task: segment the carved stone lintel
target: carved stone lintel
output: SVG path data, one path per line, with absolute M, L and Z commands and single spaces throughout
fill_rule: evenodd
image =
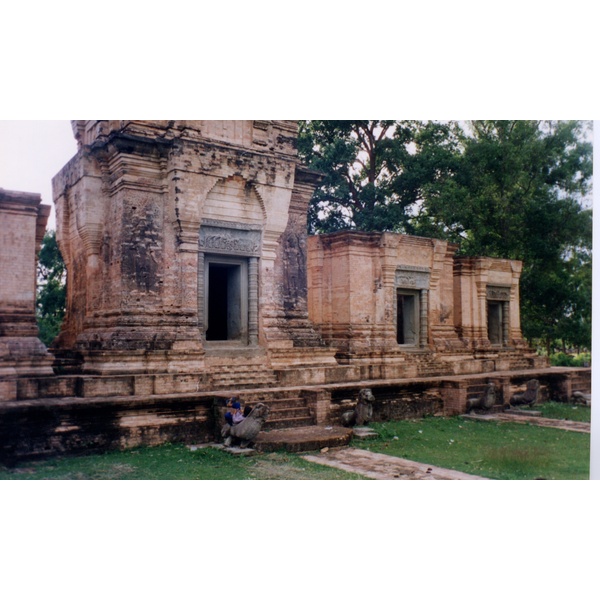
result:
M 487 286 L 486 293 L 487 299 L 490 300 L 509 302 L 510 300 L 510 287 Z
M 250 256 L 259 257 L 261 253 L 261 233 L 258 231 L 240 230 L 221 227 L 201 226 L 199 245 L 200 251 L 207 253 L 213 253 L 240 256 Z
M 395 281 L 396 287 L 411 289 L 429 289 L 430 281 L 430 273 L 429 269 L 414 267 L 406 267 L 402 266 L 396 269 Z

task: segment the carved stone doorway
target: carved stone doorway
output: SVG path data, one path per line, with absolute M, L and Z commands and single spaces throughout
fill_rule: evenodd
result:
M 206 341 L 235 341 L 248 345 L 248 260 L 243 258 L 217 257 L 210 257 L 205 262 L 205 277 L 206 287 L 205 304 L 206 326 Z
M 258 260 L 254 258 L 214 256 L 202 256 L 203 272 L 200 298 L 200 319 L 204 332 L 206 342 L 211 343 L 228 342 L 245 346 L 258 344 L 258 290 Z

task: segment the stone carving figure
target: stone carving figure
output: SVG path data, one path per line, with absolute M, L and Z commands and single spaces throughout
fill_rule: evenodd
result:
M 486 388 L 482 395 L 477 398 L 467 400 L 467 412 L 471 414 L 476 408 L 484 412 L 489 412 L 496 403 L 496 389 L 495 384 L 492 382 L 487 384 Z
M 370 422 L 373 416 L 373 403 L 375 399 L 371 389 L 369 388 L 365 388 L 360 391 L 357 404 L 354 410 L 344 412 L 342 416 L 342 424 L 347 427 L 355 425 L 358 426 L 362 426 Z
M 572 395 L 572 401 L 577 404 L 582 404 L 586 406 L 591 406 L 591 394 L 587 394 L 579 391 L 575 391 Z
M 221 430 L 221 434 L 224 439 L 224 445 L 229 446 L 239 443 L 241 448 L 245 448 L 249 446 L 258 435 L 267 419 L 270 411 L 269 407 L 262 403 L 258 403 L 243 421 L 234 425 L 225 424 Z
M 526 389 L 524 392 L 513 395 L 510 401 L 510 406 L 522 405 L 533 406 L 538 402 L 539 398 L 540 383 L 537 379 L 533 379 L 526 382 Z

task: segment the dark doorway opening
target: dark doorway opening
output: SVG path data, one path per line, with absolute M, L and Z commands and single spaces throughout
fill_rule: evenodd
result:
M 419 329 L 418 322 L 418 295 L 412 294 L 397 293 L 397 343 L 401 345 L 418 345 L 418 333 Z
M 206 334 L 207 341 L 216 341 L 239 340 L 242 334 L 241 269 L 241 265 L 237 264 L 220 264 L 210 263 L 208 274 L 208 328 Z
M 501 345 L 503 342 L 503 303 L 501 302 L 488 301 L 488 339 L 492 345 Z

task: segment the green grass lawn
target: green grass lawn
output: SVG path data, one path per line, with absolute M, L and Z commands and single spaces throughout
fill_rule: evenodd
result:
M 378 438 L 353 441 L 352 446 L 495 479 L 589 479 L 590 435 L 524 424 L 473 421 L 455 417 L 379 423 L 371 424 L 379 434 Z M 166 445 L 160 447 L 144 448 L 78 457 L 63 457 L 20 465 L 17 469 L 0 468 L 0 479 L 117 480 L 270 480 L 361 479 L 357 475 L 307 462 L 295 454 L 281 453 L 257 454 L 253 456 L 235 456 L 216 448 L 199 448 L 195 452 L 182 445 Z M 558 410 L 585 415 L 584 406 L 574 410 L 568 405 L 558 405 Z
M 582 405 L 575 405 L 557 402 L 547 402 L 545 403 L 537 404 L 529 410 L 541 412 L 541 416 L 547 418 L 585 422 L 591 422 L 591 407 L 587 407 Z
M 378 423 L 371 425 L 380 434 L 378 438 L 354 441 L 352 446 L 495 479 L 589 479 L 590 439 L 589 434 L 540 427 L 526 424 L 472 421 L 458 417 Z
M 296 455 L 283 453 L 258 454 L 250 457 L 236 456 L 216 448 L 199 448 L 195 452 L 182 445 L 167 445 L 158 447 L 110 452 L 102 454 L 77 457 L 63 457 L 20 465 L 17 469 L 0 468 L 0 479 L 49 480 L 253 480 L 298 480 L 307 479 L 312 480 L 361 479 L 361 477 L 335 469 L 309 463 Z

